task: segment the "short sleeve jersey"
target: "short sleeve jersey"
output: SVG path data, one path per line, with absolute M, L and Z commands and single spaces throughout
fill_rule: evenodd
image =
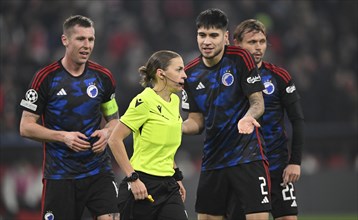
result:
M 251 55 L 245 50 L 241 48 L 232 46 L 227 46 L 223 56 L 219 63 L 212 67 L 207 67 L 203 62 L 201 56 L 188 63 L 185 68 L 186 73 L 188 77 L 185 83 L 182 99 L 182 110 L 192 112 L 199 112 L 203 114 L 205 122 L 205 137 L 203 150 L 202 171 L 215 169 L 219 169 L 253 161 L 261 160 L 265 160 L 263 145 L 263 141 L 261 129 L 257 129 L 251 134 L 238 134 L 237 122 L 246 114 L 250 106 L 247 96 L 253 93 L 264 90 L 257 68 Z
M 174 166 L 174 156 L 181 143 L 182 131 L 182 119 L 179 112 L 180 102 L 179 97 L 175 94 L 170 94 L 171 101 L 167 102 L 158 95 L 151 88 L 147 88 L 135 97 L 131 102 L 125 113 L 119 120 L 133 131 L 133 137 L 134 143 L 133 150 L 133 154 L 130 160 L 133 167 L 136 171 L 140 171 L 157 176 L 172 176 L 174 173 L 173 164 Z
M 100 125 L 102 117 L 101 109 L 101 105 L 108 102 L 114 98 L 115 90 L 115 82 L 111 72 L 107 69 L 93 62 L 88 61 L 83 74 L 77 77 L 72 76 L 62 65 L 60 60 L 47 66 L 39 71 L 35 74 L 23 99 L 20 104 L 22 109 L 36 114 L 41 116 L 42 124 L 47 128 L 60 131 L 78 131 L 86 135 L 91 142 L 90 136 L 95 130 L 100 129 Z M 63 142 L 44 142 L 44 177 L 48 179 L 77 179 L 82 178 L 100 173 L 111 173 L 111 167 L 110 156 L 106 150 L 98 155 L 91 150 L 80 152 L 76 152 L 71 149 Z
M 299 100 L 300 98 L 290 74 L 284 69 L 270 63 L 264 62 L 259 71 L 265 88 L 263 91 L 265 106 L 265 111 L 262 120 L 262 125 L 266 147 L 266 154 L 268 158 L 270 166 L 269 165 L 271 171 L 286 167 L 289 159 L 288 148 L 288 139 L 285 127 L 284 114 L 286 106 Z

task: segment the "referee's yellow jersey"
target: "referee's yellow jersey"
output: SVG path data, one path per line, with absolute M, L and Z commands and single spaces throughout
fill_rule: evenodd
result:
M 170 102 L 167 102 L 158 95 L 150 88 L 145 88 L 144 91 L 137 95 L 131 102 L 126 112 L 119 120 L 133 131 L 134 147 L 133 145 L 134 151 L 130 160 L 133 167 L 136 171 L 140 171 L 149 174 L 157 176 L 171 176 L 175 173 L 173 167 L 174 161 L 174 156 L 181 143 L 182 133 L 182 119 L 179 110 L 180 98 L 175 94 L 171 94 L 171 98 Z

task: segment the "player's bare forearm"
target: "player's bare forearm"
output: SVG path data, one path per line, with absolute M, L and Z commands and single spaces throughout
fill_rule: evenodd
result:
M 114 128 L 117 124 L 118 122 L 119 116 L 118 112 L 117 112 L 113 114 L 108 116 L 105 116 L 105 121 L 106 119 L 107 123 L 104 128 L 107 128 L 109 133 L 108 132 L 109 137 L 112 132 Z
M 20 135 L 24 137 L 32 139 L 38 141 L 48 142 L 59 141 L 63 141 L 64 137 L 64 133 L 60 131 L 57 131 L 49 129 L 37 123 L 40 117 L 39 115 L 27 111 L 23 111 L 20 123 Z
M 248 97 L 250 103 L 250 107 L 247 112 L 246 115 L 249 115 L 256 119 L 260 118 L 264 112 L 264 101 L 263 97 L 262 92 L 257 92 L 250 94 Z

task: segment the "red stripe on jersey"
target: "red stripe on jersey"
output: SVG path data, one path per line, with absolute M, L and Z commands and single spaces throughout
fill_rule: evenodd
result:
M 261 156 L 264 159 L 262 160 L 266 175 L 266 179 L 268 182 L 268 188 L 270 192 L 271 190 L 271 181 L 269 168 L 269 164 L 267 160 L 265 158 L 264 160 L 265 156 L 263 149 L 260 137 L 259 132 L 257 127 L 255 127 L 255 131 L 258 142 L 259 147 Z
M 31 88 L 33 88 L 37 91 L 44 79 L 48 74 L 61 67 L 57 61 L 53 63 L 40 70 L 41 71 L 37 72 L 32 83 Z
M 253 59 L 251 54 L 249 53 L 250 52 L 242 48 L 238 47 L 230 47 L 227 49 L 230 49 L 230 51 L 239 51 L 243 53 L 245 57 L 249 60 L 250 66 L 247 67 L 253 68 L 257 67 L 256 66 L 254 59 Z
M 198 64 L 200 60 L 200 57 L 198 57 L 196 58 L 190 62 L 184 67 L 184 71 L 185 71 L 193 66 Z
M 43 154 L 42 171 L 43 187 L 42 191 L 41 206 L 41 216 L 44 216 L 44 207 L 46 195 L 47 180 L 44 177 L 45 170 L 46 154 L 46 142 L 43 142 Z M 42 120 L 41 119 L 43 127 L 44 125 L 44 117 L 43 115 L 41 116 Z
M 254 68 L 255 68 L 255 63 L 251 55 L 248 51 L 241 48 L 235 47 L 228 47 L 226 53 L 229 54 L 236 54 L 242 57 L 248 69 L 250 70 Z
M 109 77 L 111 81 L 113 86 L 115 86 L 115 81 L 113 77 L 113 74 L 106 68 L 92 61 L 88 61 L 88 67 L 91 69 L 97 70 L 102 73 L 103 73 Z
M 41 206 L 41 216 L 44 216 L 44 207 L 46 194 L 47 180 L 45 179 L 43 179 L 43 187 L 42 191 Z
M 285 70 L 284 69 L 270 63 L 264 62 L 263 61 L 264 66 L 268 69 L 271 70 L 271 71 L 279 76 L 287 83 L 291 80 L 291 77 L 289 73 Z

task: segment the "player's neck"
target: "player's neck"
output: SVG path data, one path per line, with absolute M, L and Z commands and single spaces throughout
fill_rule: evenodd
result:
M 76 76 L 80 76 L 83 72 L 85 68 L 85 64 L 80 64 L 74 63 L 74 62 L 70 60 L 65 56 L 61 61 L 61 62 L 63 66 L 71 75 Z

